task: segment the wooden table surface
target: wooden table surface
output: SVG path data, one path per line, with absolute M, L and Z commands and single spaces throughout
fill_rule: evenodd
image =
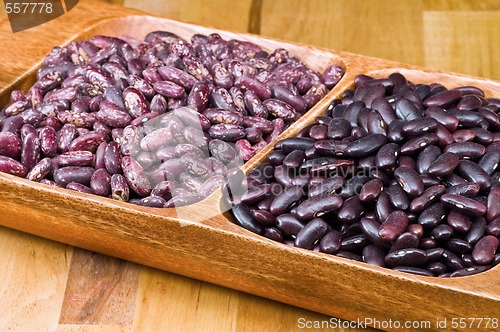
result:
M 331 320 L 327 316 L 210 284 L 116 259 L 54 242 L 6 228 L 0 228 L 0 331 L 291 331 L 301 331 L 302 323 Z M 113 0 L 106 1 L 175 19 L 237 31 L 257 33 L 272 37 L 394 60 L 439 69 L 500 80 L 500 2 L 495 0 L 483 1 L 461 0 L 228 0 L 185 0 L 169 1 Z M 12 34 L 1 32 L 0 39 L 12 38 Z M 79 6 L 84 6 L 85 0 L 81 0 Z M 0 15 L 6 15 L 3 6 Z M 346 331 L 359 331 L 354 328 Z

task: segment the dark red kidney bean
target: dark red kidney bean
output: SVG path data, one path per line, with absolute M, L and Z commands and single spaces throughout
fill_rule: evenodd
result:
M 446 152 L 441 155 L 433 162 L 429 166 L 427 172 L 432 176 L 437 177 L 442 176 L 448 174 L 454 170 L 459 164 L 460 159 L 458 155 L 454 153 Z
M 413 213 L 419 213 L 421 212 L 432 204 L 439 200 L 441 196 L 445 193 L 446 187 L 443 185 L 436 185 L 426 189 L 422 195 L 413 199 L 410 205 L 410 211 Z
M 410 201 L 408 197 L 404 191 L 399 184 L 395 183 L 388 187 L 386 192 L 389 196 L 392 205 L 395 209 L 402 210 L 407 210 L 410 204 Z
M 486 206 L 470 198 L 463 196 L 452 194 L 445 194 L 441 196 L 441 202 L 447 207 L 458 211 L 467 215 L 474 216 L 481 216 L 485 214 L 487 210 Z
M 124 176 L 120 174 L 112 174 L 110 183 L 111 189 L 111 196 L 113 199 L 121 201 L 126 202 L 129 200 L 130 194 L 130 190 L 126 180 Z
M 442 248 L 434 248 L 430 249 L 424 250 L 428 258 L 428 263 L 433 263 L 439 260 L 442 256 L 445 250 Z
M 433 249 L 437 247 L 437 242 L 435 239 L 426 237 L 422 237 L 420 240 L 418 249 L 419 248 L 425 250 Z
M 481 128 L 472 128 L 471 131 L 474 132 L 475 136 L 474 140 L 479 144 L 488 145 L 492 143 L 494 139 L 494 134 L 491 132 L 485 129 Z
M 285 213 L 280 215 L 276 217 L 276 227 L 287 236 L 295 236 L 301 231 L 304 226 L 294 215 Z
M 432 229 L 438 225 L 441 221 L 441 220 L 445 218 L 447 213 L 442 203 L 437 203 L 432 205 L 423 211 L 418 218 L 418 223 L 427 229 Z
M 384 192 L 382 192 L 379 197 L 379 198 L 376 203 L 376 212 L 377 220 L 381 223 L 386 221 L 386 220 L 393 211 L 392 205 L 388 194 Z
M 457 238 L 450 238 L 446 243 L 446 248 L 451 251 L 459 255 L 463 255 L 471 252 L 472 251 L 472 247 L 470 243 L 465 240 Z
M 486 121 L 483 116 L 479 113 L 474 111 L 459 110 L 455 108 L 451 108 L 447 111 L 453 115 L 459 120 L 459 124 L 460 124 L 465 127 L 474 127 L 480 125 L 482 121 Z
M 487 206 L 486 219 L 490 222 L 499 217 L 500 217 L 500 188 L 498 187 L 494 187 L 496 188 L 491 189 L 487 197 Z
M 181 107 L 183 108 L 178 108 L 173 111 L 174 115 L 179 119 L 186 125 L 196 128 L 200 127 L 204 130 L 208 130 L 211 126 L 210 121 L 206 117 L 199 113 L 191 109 L 186 107 Z
M 351 236 L 347 237 L 344 237 L 341 242 L 341 246 L 340 250 L 342 251 L 351 252 L 360 252 L 365 246 L 369 244 L 369 240 L 362 234 L 359 234 Z
M 484 92 L 479 88 L 472 86 L 461 86 L 453 89 L 461 92 L 463 96 L 470 95 L 474 95 L 482 97 L 484 97 Z
M 386 135 L 387 126 L 381 115 L 376 111 L 373 110 L 368 113 L 367 122 L 367 128 L 368 133 L 373 134 L 381 134 Z
M 307 138 L 289 138 L 282 140 L 280 144 L 281 146 L 281 150 L 285 153 L 287 154 L 295 150 L 301 150 L 305 151 L 306 149 L 311 147 L 315 145 L 315 141 L 313 139 Z
M 491 110 L 484 107 L 482 107 L 478 109 L 478 111 L 486 120 L 493 128 L 498 129 L 500 128 L 500 120 L 499 115 L 495 112 Z
M 88 186 L 90 182 L 91 177 L 95 170 L 93 167 L 67 166 L 69 167 L 65 167 L 59 168 L 54 170 L 53 175 L 54 180 L 58 186 L 64 187 L 71 182 L 76 182 Z
M 443 263 L 439 262 L 434 262 L 429 264 L 424 268 L 427 270 L 432 273 L 436 276 L 440 275 L 446 272 L 446 267 Z
M 345 200 L 340 208 L 337 213 L 337 217 L 340 222 L 347 223 L 352 223 L 358 220 L 362 215 L 365 211 L 365 208 L 357 196 L 352 196 Z
M 305 154 L 302 150 L 295 150 L 297 151 L 293 151 L 287 155 L 283 161 L 283 165 L 287 167 L 287 168 L 294 169 L 298 168 L 305 160 L 306 159 Z
M 350 143 L 341 141 L 333 140 L 324 140 L 320 141 L 316 141 L 313 146 L 320 155 L 331 156 L 341 156 L 345 155 L 345 151 L 347 147 Z M 367 146 L 370 143 L 366 142 L 363 142 L 363 145 Z
M 410 168 L 406 167 L 399 167 L 394 171 L 394 175 L 399 184 L 407 194 L 413 197 L 420 196 L 424 191 L 424 185 L 422 180 L 420 176 L 416 171 Z
M 287 156 L 283 151 L 279 150 L 274 150 L 270 152 L 268 156 L 268 159 L 271 164 L 275 166 L 281 165 L 286 156 Z
M 491 235 L 487 235 L 479 240 L 474 246 L 472 254 L 473 261 L 477 264 L 481 265 L 485 265 L 490 263 L 494 260 L 496 251 L 499 245 L 499 241 L 497 237 Z
M 272 240 L 279 242 L 283 242 L 283 235 L 281 231 L 280 232 L 276 227 L 265 228 L 263 236 Z
M 450 277 L 461 277 L 468 276 L 480 273 L 485 271 L 489 269 L 489 267 L 487 266 L 475 266 L 473 267 L 469 267 L 454 271 L 454 272 L 450 274 Z
M 465 235 L 464 239 L 466 240 L 473 245 L 477 243 L 485 234 L 487 223 L 485 219 L 483 218 L 476 218 L 472 223 L 469 232 Z
M 388 247 L 388 242 L 382 240 L 379 234 L 380 223 L 375 220 L 364 217 L 365 218 L 361 218 L 360 222 L 360 226 L 361 230 L 365 237 L 371 241 L 371 242 L 379 247 L 384 248 Z
M 454 141 L 458 143 L 469 142 L 473 141 L 476 135 L 472 130 L 456 130 L 452 135 Z
M 481 167 L 487 174 L 491 176 L 495 171 L 500 163 L 500 149 L 490 149 L 478 162 L 479 167 Z
M 463 185 L 467 184 L 467 181 L 454 173 L 450 173 L 442 177 L 442 181 L 448 186 L 453 187 L 459 185 Z
M 336 175 L 332 177 L 325 179 L 319 183 L 312 185 L 311 186 L 308 191 L 308 195 L 309 199 L 316 197 L 332 195 L 345 184 L 345 179 L 341 176 Z
M 21 141 L 16 134 L 8 131 L 3 131 L 5 132 L 0 132 L 0 154 L 17 160 L 21 157 L 22 145 Z
M 456 170 L 456 173 L 460 176 L 471 182 L 479 184 L 481 190 L 486 190 L 490 188 L 492 184 L 492 181 L 488 173 L 487 173 L 479 166 L 475 163 L 471 161 L 467 160 L 460 160 Z
M 387 136 L 388 137 L 390 142 L 399 143 L 403 141 L 405 137 L 404 136 L 402 129 L 405 122 L 402 120 L 394 120 L 388 125 Z
M 470 230 L 471 226 L 470 218 L 467 216 L 460 213 L 456 211 L 453 210 L 448 213 L 447 220 L 448 225 L 456 232 L 461 233 L 466 233 Z
M 442 152 L 441 151 L 437 146 L 431 145 L 423 149 L 419 155 L 417 159 L 417 170 L 419 174 L 429 174 L 428 171 L 430 165 L 440 156 Z
M 377 153 L 375 157 L 375 163 L 378 168 L 385 169 L 391 168 L 396 166 L 398 155 L 399 157 L 399 146 L 395 143 L 389 143 L 382 146 Z
M 352 127 L 350 123 L 346 119 L 340 118 L 333 118 L 328 125 L 328 128 L 327 137 L 331 139 L 338 140 L 342 139 L 351 135 Z
M 383 97 L 386 91 L 386 88 L 381 84 L 374 84 L 376 85 L 371 85 L 367 87 L 366 92 L 362 97 L 361 99 L 366 105 L 366 106 L 371 108 L 372 103 L 375 99 Z
M 111 176 L 106 169 L 102 168 L 95 171 L 92 176 L 90 180 L 90 189 L 94 194 L 106 197 L 111 194 Z
M 500 217 L 491 221 L 486 228 L 486 233 L 493 236 L 500 237 Z
M 370 244 L 363 248 L 362 254 L 363 262 L 373 265 L 377 266 L 384 267 L 386 266 L 385 261 L 385 253 L 382 249 L 377 246 L 373 244 Z
M 419 224 L 410 224 L 407 228 L 407 232 L 411 233 L 415 235 L 420 238 L 421 237 L 423 236 L 424 232 L 424 231 L 423 227 Z
M 324 125 L 314 125 L 309 128 L 307 135 L 308 136 L 317 141 L 318 140 L 326 140 L 328 137 L 328 127 Z
M 345 149 L 345 155 L 352 157 L 359 157 L 366 156 L 373 153 L 386 144 L 388 140 L 386 136 L 381 134 L 371 134 L 350 143 L 349 143 Z
M 420 268 L 416 267 L 408 266 L 397 266 L 392 269 L 401 272 L 419 275 L 424 276 L 434 276 L 431 272 L 425 269 Z
M 442 255 L 442 260 L 449 270 L 454 271 L 460 270 L 465 268 L 464 263 L 457 255 L 452 252 L 446 249 Z
M 264 227 L 254 219 L 251 210 L 244 204 L 237 204 L 232 207 L 232 211 L 238 225 L 255 233 L 259 234 L 263 234 L 264 230 Z
M 434 119 L 442 125 L 450 132 L 454 132 L 458 126 L 459 122 L 459 121 L 455 116 L 450 114 L 443 109 L 439 107 L 430 107 L 425 110 L 426 117 L 427 116 Z
M 41 154 L 40 145 L 40 140 L 36 132 L 31 132 L 25 136 L 22 141 L 21 162 L 28 169 L 32 169 L 38 162 L 40 158 L 40 152 Z
M 394 109 L 388 101 L 384 98 L 377 98 L 373 100 L 371 104 L 371 108 L 377 111 L 382 117 L 384 121 L 387 125 L 390 125 L 397 117 Z
M 320 251 L 329 254 L 334 254 L 340 250 L 341 244 L 342 235 L 339 231 L 333 230 L 331 230 L 323 236 L 323 237 L 319 243 L 320 247 Z
M 399 210 L 395 210 L 397 211 L 392 212 L 388 217 L 381 225 L 378 233 L 380 237 L 383 241 L 388 241 L 392 242 L 405 231 L 408 225 L 408 218 L 407 214 Z
M 359 197 L 360 201 L 366 203 L 374 202 L 378 198 L 381 193 L 383 189 L 383 183 L 381 180 L 377 179 L 372 179 L 363 185 Z
M 386 255 L 385 259 L 386 265 L 396 267 L 399 266 L 417 266 L 425 264 L 427 261 L 427 256 L 423 250 L 415 248 L 404 248 L 406 249 L 401 249 L 390 253 Z
M 283 192 L 276 196 L 273 201 L 270 208 L 270 212 L 276 215 L 280 215 L 286 211 L 300 200 L 304 194 L 302 186 L 289 186 L 284 189 Z
M 399 250 L 407 248 L 417 248 L 419 243 L 420 238 L 416 235 L 412 233 L 408 232 L 405 232 L 400 235 L 397 238 L 393 243 L 389 251 L 389 252 L 393 252 Z
M 47 176 L 53 169 L 53 164 L 52 159 L 47 157 L 39 161 L 26 175 L 26 179 L 39 182 Z
M 335 256 L 340 257 L 351 260 L 353 260 L 361 262 L 363 261 L 361 255 L 360 255 L 346 251 L 339 250 L 335 255 Z
M 90 133 L 78 137 L 73 140 L 69 146 L 68 150 L 71 151 L 85 150 L 86 151 L 95 152 L 99 144 L 108 140 L 107 134 L 100 132 L 88 132 Z
M 453 229 L 448 225 L 444 224 L 440 224 L 433 229 L 430 234 L 431 238 L 432 238 L 439 241 L 445 241 L 449 239 L 453 234 Z
M 312 249 L 315 243 L 321 239 L 327 232 L 329 227 L 327 223 L 323 219 L 319 218 L 314 218 L 301 229 L 297 235 L 295 239 L 295 246 L 298 247 L 308 249 Z
M 345 184 L 341 189 L 340 193 L 341 197 L 345 199 L 349 197 L 354 195 L 358 196 L 364 184 L 369 181 L 369 177 L 362 175 L 356 175 L 351 178 L 352 179 L 347 180 Z
M 104 166 L 109 173 L 112 174 L 122 173 L 121 164 L 121 156 L 118 144 L 115 142 L 109 142 L 106 146 L 104 154 Z
M 128 184 L 133 191 L 138 195 L 142 197 L 145 197 L 149 195 L 152 188 L 150 181 L 144 171 L 144 170 L 137 161 L 133 158 L 129 156 L 124 156 L 121 161 L 121 166 L 123 174 L 126 179 Z
M 54 162 L 59 166 L 65 167 L 66 166 L 92 166 L 95 157 L 93 153 L 89 151 L 70 151 L 59 155 L 55 159 L 54 157 Z
M 329 116 L 319 116 L 315 118 L 316 123 L 328 126 L 330 122 L 331 122 L 333 118 Z
M 275 168 L 274 173 L 274 178 L 275 178 L 277 183 L 278 183 L 284 187 L 291 185 L 292 176 L 290 174 L 289 170 L 284 165 L 280 165 Z
M 427 98 L 423 100 L 423 105 L 426 107 L 445 107 L 450 105 L 458 101 L 462 97 L 462 93 L 458 90 L 446 90 L 441 92 Z
M 438 124 L 436 120 L 432 118 L 419 118 L 421 119 L 416 119 L 408 121 L 403 126 L 403 131 L 406 135 L 410 135 L 412 136 L 417 135 L 421 135 L 435 130 Z
M 276 224 L 276 217 L 268 211 L 264 210 L 260 210 L 254 209 L 252 212 L 255 219 L 264 226 L 269 227 L 274 227 Z
M 400 151 L 403 154 L 412 154 L 419 151 L 428 146 L 436 143 L 439 139 L 439 138 L 436 134 L 432 133 L 431 134 L 427 134 L 411 139 L 402 145 Z
M 395 112 L 398 119 L 404 120 L 409 121 L 407 120 L 412 120 L 420 118 L 422 118 L 422 114 L 420 112 L 411 101 L 405 98 L 400 98 L 402 99 L 397 100 L 395 104 Z

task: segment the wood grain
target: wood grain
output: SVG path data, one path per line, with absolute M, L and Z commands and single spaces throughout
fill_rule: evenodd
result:
M 298 319 L 326 321 L 328 316 L 212 284 L 90 253 L 51 241 L 0 227 L 0 330 L 116 331 L 170 330 L 195 331 L 299 331 Z M 264 0 L 256 6 L 256 1 L 242 1 L 242 5 L 224 0 L 181 2 L 111 0 L 106 2 L 113 2 L 175 18 L 238 31 L 252 31 L 275 37 L 384 57 L 405 62 L 498 79 L 498 30 L 498 1 L 398 1 L 394 8 L 394 1 L 304 1 L 290 2 Z M 392 279 L 388 283 L 382 271 L 368 272 L 363 267 L 348 261 L 338 260 L 334 274 L 309 277 L 306 282 L 295 282 L 296 271 L 302 271 L 301 263 L 311 261 L 317 269 L 330 266 L 323 257 L 312 255 L 287 263 L 296 257 L 296 250 L 282 249 L 279 263 L 253 265 L 242 257 L 255 250 L 250 233 L 238 238 L 231 235 L 238 229 L 224 221 L 214 221 L 212 227 L 228 227 L 229 232 L 215 232 L 211 244 L 185 247 L 187 241 L 197 242 L 210 228 L 187 227 L 183 230 L 154 217 L 154 228 L 143 220 L 144 214 L 131 213 L 125 208 L 123 219 L 113 220 L 113 214 L 96 230 L 103 235 L 79 233 L 73 244 L 81 246 L 98 242 L 102 251 L 118 256 L 122 255 L 134 260 L 145 259 L 127 248 L 127 236 L 158 228 L 181 237 L 169 245 L 173 256 L 149 255 L 152 265 L 173 270 L 196 278 L 231 285 L 238 289 L 255 288 L 258 295 L 274 297 L 277 292 L 283 298 L 293 287 L 313 296 L 316 285 L 344 278 L 347 284 L 335 289 L 335 296 L 317 295 L 315 300 L 322 304 L 310 308 L 321 311 L 334 300 L 337 308 L 329 314 L 354 319 L 363 315 L 378 315 L 396 306 L 399 312 L 385 317 L 405 319 L 416 303 L 424 302 L 419 318 L 434 317 L 436 313 L 427 309 L 435 306 L 445 317 L 453 317 L 453 307 L 463 305 L 469 314 L 498 314 L 498 296 L 489 295 L 498 286 L 490 270 L 469 289 L 446 282 L 421 295 L 424 285 L 418 285 L 418 278 Z M 94 24 L 104 17 L 119 16 L 123 11 L 88 1 L 81 1 L 74 13 L 22 35 L 9 33 L 5 20 L 0 22 L 0 37 L 6 50 L 16 49 L 16 53 L 3 51 L 1 66 L 0 87 L 27 80 L 39 61 L 53 45 L 64 43 L 83 27 Z M 4 204 L 0 216 L 11 228 L 35 228 L 36 232 L 56 239 L 72 229 L 65 226 L 66 221 L 75 220 L 74 228 L 89 226 L 93 212 L 102 219 L 100 203 L 90 204 L 90 218 L 86 208 L 63 214 L 66 197 L 38 191 L 24 201 Z M 70 295 L 82 290 L 85 300 L 96 294 L 99 298 L 91 307 L 101 309 L 104 315 L 78 315 L 83 305 L 69 306 Z M 272 271 L 280 270 L 290 277 L 291 288 L 276 287 L 283 279 L 266 279 L 261 275 L 266 267 Z M 382 289 L 357 303 L 344 294 L 358 291 L 360 285 L 367 289 Z M 0 180 L 0 199 L 15 200 L 15 187 Z M 259 240 L 255 259 L 262 256 L 263 262 L 273 250 Z M 159 236 L 135 250 L 145 250 L 150 246 L 159 249 L 165 248 Z M 110 280 L 113 286 L 102 292 L 95 292 L 100 280 Z M 103 240 L 117 231 L 116 221 L 123 225 L 117 229 L 123 236 L 108 243 Z M 232 271 L 231 266 L 242 266 L 253 272 L 249 275 Z M 205 262 L 198 264 L 190 262 L 189 250 L 196 250 L 194 257 Z M 300 297 L 284 301 L 306 306 L 307 301 Z M 455 76 L 441 77 L 449 84 L 457 84 Z M 311 117 L 301 121 L 289 134 L 311 121 Z M 216 9 L 220 15 L 215 19 L 205 14 Z M 233 237 L 232 247 L 224 243 L 227 236 Z M 40 197 L 46 197 L 47 204 L 35 204 Z M 226 259 L 226 253 L 232 253 L 240 258 Z M 404 304 L 396 300 L 403 295 L 408 296 Z M 90 265 L 84 264 L 89 256 L 95 258 Z M 117 296 L 118 304 L 105 299 Z M 214 261 L 225 259 L 223 264 L 214 266 Z M 216 270 L 204 272 L 204 264 Z M 119 242 L 124 245 L 117 250 L 112 246 Z M 236 255 L 235 246 L 246 254 Z M 26 43 L 32 35 L 37 37 L 30 43 Z M 331 18 L 336 19 L 340 25 L 333 25 Z M 93 31 L 106 31 L 110 26 Z M 92 269 L 97 272 L 97 277 L 91 274 Z

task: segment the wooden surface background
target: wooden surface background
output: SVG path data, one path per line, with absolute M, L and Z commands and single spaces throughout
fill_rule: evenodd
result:
M 0 228 L 0 330 L 25 331 L 149 331 L 300 331 L 298 322 L 300 318 L 310 321 L 331 319 L 323 315 L 209 284 L 60 244 L 5 228 Z M 373 56 L 439 69 L 500 80 L 500 2 L 496 0 L 483 1 L 465 0 L 229 0 L 182 0 L 170 1 L 113 0 L 106 1 L 175 19 L 237 31 L 257 33 L 272 37 Z M 0 16 L 6 15 L 2 6 Z

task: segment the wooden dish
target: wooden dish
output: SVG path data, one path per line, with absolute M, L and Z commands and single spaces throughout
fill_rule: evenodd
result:
M 430 321 L 434 328 L 437 320 L 473 317 L 500 318 L 500 270 L 499 266 L 480 274 L 463 278 L 441 279 L 411 275 L 333 256 L 283 245 L 252 233 L 234 224 L 231 217 L 220 209 L 220 190 L 198 204 L 177 210 L 146 208 L 58 188 L 50 187 L 5 174 L 0 174 L 1 225 L 72 245 L 264 297 L 349 320 L 367 319 L 382 321 Z M 279 137 L 293 137 L 305 126 L 314 122 L 314 118 L 323 113 L 333 99 L 338 98 L 345 89 L 352 87 L 354 77 L 364 72 L 375 77 L 383 77 L 393 72 L 400 72 L 414 83 L 427 83 L 438 82 L 450 88 L 462 85 L 474 85 L 480 87 L 490 96 L 500 96 L 500 83 L 488 80 L 447 73 L 438 72 L 380 59 L 283 42 L 252 35 L 227 32 L 139 14 L 134 11 L 124 9 L 114 13 L 115 18 L 100 19 L 81 28 L 80 32 L 67 40 L 84 39 L 96 34 L 115 35 L 126 34 L 141 38 L 148 32 L 159 29 L 168 30 L 187 38 L 196 33 L 219 33 L 225 38 L 236 38 L 252 41 L 267 49 L 284 47 L 316 70 L 320 70 L 333 63 L 339 63 L 346 67 L 346 74 L 339 84 L 319 103 Z M 6 101 L 12 88 L 27 88 L 34 80 L 34 71 L 40 63 L 38 58 L 0 93 L 0 100 Z M 272 144 L 259 153 L 243 167 L 246 173 L 266 159 Z M 213 216 L 206 220 L 197 221 L 201 210 L 211 211 Z

